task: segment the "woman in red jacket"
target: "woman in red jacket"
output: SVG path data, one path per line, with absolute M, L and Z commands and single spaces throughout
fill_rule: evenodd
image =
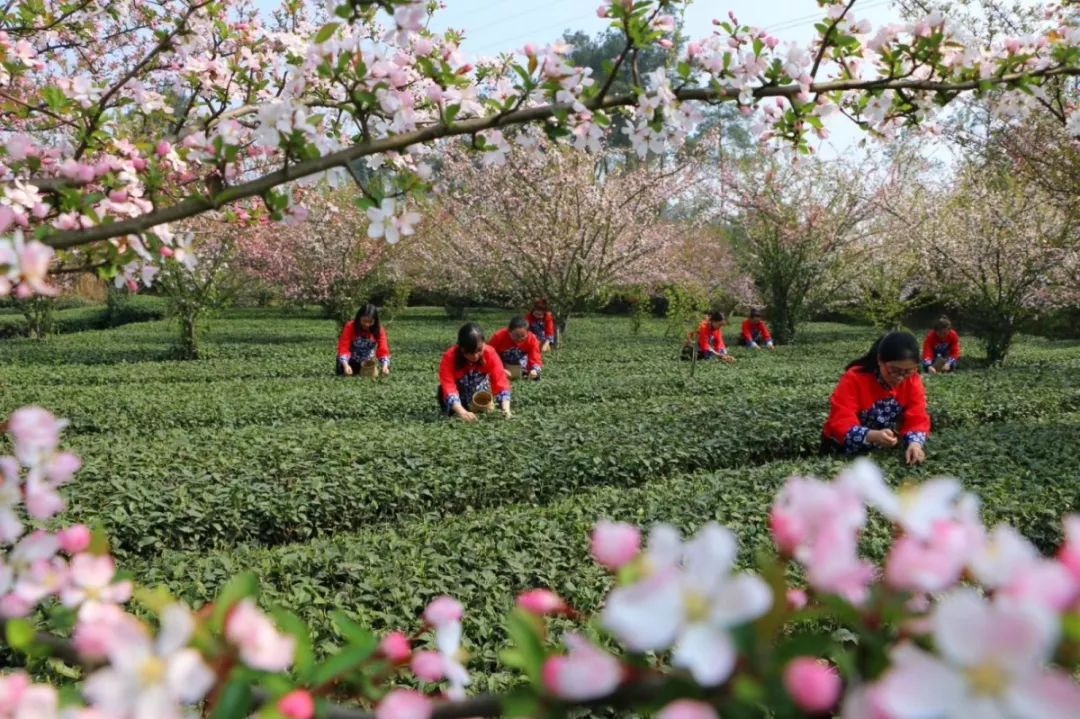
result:
M 336 368 L 337 374 L 352 375 L 359 372 L 362 363 L 378 358 L 382 375 L 388 375 L 391 355 L 385 329 L 381 325 L 377 308 L 369 303 L 359 310 L 354 319 L 346 323 L 339 337 L 338 346 L 338 360 Z
M 742 325 L 741 337 L 743 342 L 748 348 L 754 349 L 758 349 L 763 345 L 771 350 L 775 349 L 770 331 L 762 318 L 762 311 L 756 307 L 751 309 L 749 318 L 745 319 Z
M 735 358 L 728 354 L 724 340 L 722 328 L 726 325 L 726 316 L 722 311 L 714 310 L 709 312 L 705 319 L 699 326 L 698 331 L 697 348 L 699 359 L 717 358 L 725 362 L 734 362 Z
M 456 415 L 464 421 L 474 421 L 478 418 L 469 408 L 475 393 L 479 391 L 491 392 L 505 417 L 510 418 L 510 384 L 501 360 L 493 347 L 485 342 L 483 330 L 476 323 L 468 323 L 459 329 L 457 344 L 446 351 L 440 364 L 437 397 L 441 408 L 448 415 Z
M 892 332 L 876 341 L 867 354 L 849 364 L 832 395 L 830 413 L 823 430 L 823 453 L 860 454 L 874 448 L 891 448 L 903 443 L 907 464 L 919 464 L 925 460 L 925 445 L 931 428 L 924 387 L 919 372 L 919 347 L 915 337 L 905 332 Z
M 555 323 L 553 314 L 549 310 L 547 299 L 541 298 L 536 300 L 528 314 L 528 329 L 538 338 L 542 352 L 548 352 L 557 340 Z
M 521 366 L 523 373 L 531 379 L 539 379 L 543 364 L 541 347 L 538 339 L 528 328 L 528 324 L 523 317 L 515 316 L 510 320 L 509 325 L 495 332 L 489 343 L 498 353 L 505 366 L 516 364 Z
M 951 322 L 947 316 L 942 315 L 935 323 L 934 329 L 927 335 L 923 347 L 923 366 L 929 373 L 934 374 L 938 372 L 950 372 L 955 370 L 961 353 L 958 333 L 951 327 Z

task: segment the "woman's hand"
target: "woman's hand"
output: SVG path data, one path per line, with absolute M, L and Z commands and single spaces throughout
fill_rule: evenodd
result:
M 389 365 L 383 365 L 381 369 L 381 371 L 382 375 L 386 376 L 390 374 L 390 369 Z
M 507 419 L 511 418 L 512 416 L 510 408 L 510 402 L 508 399 L 501 402 L 501 409 L 504 416 Z
M 539 375 L 538 370 L 534 369 L 530 371 L 528 375 L 529 379 L 535 380 L 539 379 Z
M 551 345 L 550 342 L 546 341 L 542 344 L 541 351 L 543 352 L 547 352 L 551 349 Z
M 346 361 L 343 365 L 343 371 L 346 376 L 353 376 L 353 371 L 351 365 Z
M 477 415 L 465 408 L 462 404 L 458 403 L 453 406 L 453 410 L 458 417 L 464 421 L 469 422 L 473 422 L 477 421 Z
M 922 444 L 918 443 L 911 443 L 907 448 L 905 455 L 907 465 L 915 465 L 923 463 L 926 458 L 925 451 Z
M 868 433 L 867 438 L 870 444 L 876 447 L 885 448 L 890 448 L 895 447 L 898 443 L 899 439 L 892 429 L 884 429 L 882 430 L 872 430 Z

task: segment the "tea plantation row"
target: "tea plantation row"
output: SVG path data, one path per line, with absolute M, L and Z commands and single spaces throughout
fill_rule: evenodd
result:
M 846 362 L 866 349 L 874 335 L 868 328 L 810 324 L 795 345 L 773 353 L 740 351 L 736 366 L 676 362 L 678 344 L 657 321 L 631 336 L 627 320 L 604 318 L 574 320 L 565 346 L 551 356 L 542 382 L 515 385 L 514 420 L 489 417 L 472 426 L 439 418 L 433 400 L 437 361 L 458 327 L 435 310 L 412 310 L 390 326 L 394 373 L 385 381 L 333 378 L 334 326 L 312 317 L 246 310 L 214 322 L 210 336 L 213 358 L 198 362 L 167 362 L 171 326 L 159 321 L 58 337 L 45 342 L 10 340 L 0 343 L 0 411 L 35 402 L 72 421 L 65 440 L 86 462 L 68 493 L 72 517 L 104 525 L 124 562 L 141 581 L 162 582 L 195 603 L 209 598 L 229 575 L 254 568 L 268 586 L 268 598 L 300 612 L 330 641 L 329 610 L 342 608 L 379 628 L 409 624 L 427 598 L 448 590 L 467 603 L 469 641 L 493 653 L 500 637 L 497 623 L 517 589 L 549 584 L 585 608 L 596 606 L 605 580 L 587 559 L 586 534 L 597 517 L 673 521 L 689 529 L 714 517 L 740 531 L 748 546 L 767 543 L 764 519 L 775 490 L 793 472 L 831 475 L 844 464 L 815 456 L 830 391 Z M 968 358 L 961 374 L 927 379 L 934 430 L 928 465 L 909 471 L 891 455 L 882 460 L 894 480 L 949 473 L 984 495 L 989 517 L 1013 521 L 1046 549 L 1058 542 L 1060 514 L 1080 507 L 1080 345 L 1023 337 L 1008 368 L 987 371 Z M 491 331 L 507 314 L 481 313 L 478 319 Z M 494 653 L 478 664 L 490 668 Z

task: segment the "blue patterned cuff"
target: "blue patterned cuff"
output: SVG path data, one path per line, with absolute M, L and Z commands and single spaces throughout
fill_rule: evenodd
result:
M 869 428 L 861 425 L 856 425 L 850 429 L 845 437 L 844 447 L 846 452 L 857 452 L 869 446 L 868 440 Z
M 497 394 L 495 398 L 496 402 L 500 403 L 505 400 L 509 400 L 511 397 L 511 390 L 507 390 Z
M 343 354 L 345 355 L 339 355 L 338 360 L 339 358 L 339 362 L 343 363 L 348 363 L 352 355 L 348 354 Z
M 927 369 L 933 364 L 933 360 L 925 359 L 922 361 L 923 369 Z
M 450 394 L 446 399 L 446 404 L 448 408 L 450 408 L 457 404 L 462 403 L 458 394 Z
M 765 342 L 766 346 L 766 347 L 770 348 L 774 346 L 774 344 L 772 340 L 769 340 Z
M 534 371 L 538 373 L 538 374 L 542 372 L 542 366 L 533 364 L 529 368 L 530 372 Z
M 947 362 L 947 364 L 951 369 L 955 369 L 959 361 L 955 358 L 949 358 Z
M 749 343 L 748 347 L 751 348 L 758 348 L 758 343 L 755 341 L 751 340 Z
M 905 448 L 912 444 L 919 444 L 925 446 L 928 438 L 927 433 L 923 432 L 910 432 L 905 434 L 903 438 L 904 442 Z
M 380 365 L 385 368 L 389 366 L 390 364 L 390 357 L 379 358 Z

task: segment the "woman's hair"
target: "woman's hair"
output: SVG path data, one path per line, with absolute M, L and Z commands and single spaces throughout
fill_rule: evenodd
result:
M 951 321 L 946 315 L 942 315 L 937 318 L 934 325 L 934 329 L 939 332 L 948 332 L 952 327 Z
M 528 323 L 523 317 L 519 316 L 513 316 L 509 322 L 508 327 L 509 330 L 512 331 L 519 329 L 528 329 Z
M 381 335 L 381 326 L 378 309 L 374 304 L 368 303 L 358 310 L 354 318 L 354 331 L 358 332 L 362 330 L 360 320 L 365 317 L 370 317 L 374 321 L 370 329 L 371 333 L 377 338 Z
M 534 300 L 532 306 L 531 311 L 545 311 L 545 312 L 549 310 L 549 304 L 547 299 L 542 297 Z
M 757 319 L 762 317 L 762 312 L 761 308 L 756 307 L 752 307 L 749 314 L 750 318 Z
M 464 366 L 469 362 L 465 357 L 465 353 L 474 353 L 482 346 L 485 341 L 485 336 L 483 330 L 478 324 L 470 322 L 465 324 L 459 329 L 457 341 L 456 366 L 460 368 Z
M 857 367 L 861 370 L 867 372 L 876 371 L 879 360 L 886 362 L 905 360 L 919 361 L 920 357 L 919 347 L 917 339 L 909 333 L 896 331 L 886 334 L 875 341 L 866 354 L 854 360 L 847 365 L 846 369 Z
M 713 309 L 708 312 L 707 316 L 710 322 L 726 322 L 726 317 L 724 312 L 718 309 Z

